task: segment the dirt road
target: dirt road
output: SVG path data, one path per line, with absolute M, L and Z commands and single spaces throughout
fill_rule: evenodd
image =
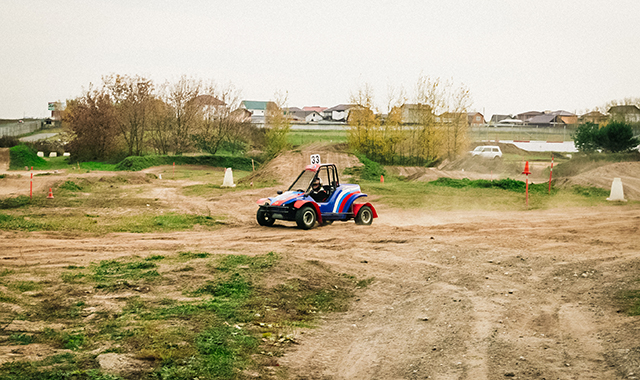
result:
M 274 251 L 304 259 L 322 261 L 338 271 L 376 280 L 367 288 L 359 292 L 349 312 L 328 316 L 317 329 L 298 332 L 298 343 L 279 360 L 291 379 L 531 379 L 640 379 L 640 319 L 620 313 L 615 298 L 623 284 L 637 280 L 640 263 L 640 208 L 627 206 L 504 213 L 431 213 L 380 208 L 381 217 L 368 227 L 343 222 L 303 232 L 286 223 L 263 229 L 253 221 L 255 207 L 246 201 L 269 189 L 239 193 L 237 201 L 231 203 L 239 217 L 214 234 L 193 231 L 167 234 L 126 234 L 70 239 L 61 234 L 0 232 L 0 261 L 3 267 L 28 265 L 32 268 L 87 264 L 92 261 L 136 254 L 141 256 L 189 250 L 217 253 L 263 253 Z
M 132 255 L 144 256 L 188 251 L 233 254 L 261 254 L 274 251 L 296 259 L 322 261 L 338 272 L 375 280 L 365 289 L 359 290 L 348 312 L 325 316 L 318 329 L 297 331 L 297 343 L 277 361 L 288 379 L 640 379 L 640 317 L 627 316 L 619 302 L 621 289 L 639 289 L 640 249 L 640 207 L 636 204 L 514 212 L 438 212 L 394 209 L 372 200 L 381 216 L 370 226 L 356 226 L 352 221 L 304 231 L 294 228 L 294 223 L 277 223 L 273 228 L 259 227 L 255 221 L 256 199 L 274 194 L 276 188 L 244 190 L 209 199 L 181 196 L 178 187 L 192 183 L 173 181 L 162 186 L 158 181 L 144 190 L 168 207 L 195 212 L 214 209 L 217 215 L 227 215 L 226 226 L 214 232 L 193 231 L 158 234 L 113 234 L 98 236 L 0 231 L 0 268 L 29 267 L 36 274 L 39 268 L 59 268 Z M 271 163 L 282 177 L 291 178 L 305 162 L 308 152 L 304 151 Z M 0 347 L 0 362 L 21 359 L 7 347 Z M 342 167 L 353 165 L 350 158 L 328 151 L 331 162 L 343 160 Z M 21 178 L 4 178 L 8 186 Z M 258 180 L 260 173 L 247 179 Z

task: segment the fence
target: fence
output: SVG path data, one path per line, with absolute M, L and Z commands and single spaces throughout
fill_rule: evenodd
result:
M 567 126 L 551 128 L 519 126 L 515 127 L 496 127 L 482 126 L 480 127 L 470 127 L 470 133 L 472 141 L 492 141 L 499 140 L 534 141 L 572 141 L 576 128 L 572 126 Z
M 27 134 L 33 132 L 42 128 L 42 120 L 36 120 L 34 121 L 28 121 L 21 123 L 16 123 L 6 124 L 0 125 L 0 137 L 5 136 L 17 136 Z

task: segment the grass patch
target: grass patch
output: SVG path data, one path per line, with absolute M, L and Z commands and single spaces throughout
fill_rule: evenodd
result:
M 0 199 L 0 209 L 13 209 L 23 207 L 29 205 L 31 201 L 30 197 L 22 195 L 20 196 L 2 199 Z
M 626 312 L 627 313 L 632 316 L 636 316 L 640 315 L 640 290 L 628 290 L 620 293 L 619 297 L 623 304 Z
M 42 158 L 37 156 L 37 152 L 25 145 L 18 145 L 9 149 L 10 153 L 10 170 L 24 170 L 25 167 L 37 169 L 49 169 L 49 163 Z
M 385 178 L 385 183 L 374 181 L 362 182 L 363 191 L 368 194 L 378 196 L 378 201 L 393 207 L 408 209 L 425 209 L 446 211 L 465 210 L 511 211 L 526 209 L 525 200 L 525 182 L 509 179 L 496 180 L 492 181 L 484 180 L 455 179 L 443 178 L 429 182 L 413 182 L 401 181 L 391 178 Z M 560 189 L 552 187 L 550 195 L 548 189 L 548 182 L 537 184 L 529 183 L 529 209 L 541 209 L 557 207 L 571 207 L 590 206 L 606 203 L 607 192 L 594 188 Z
M 302 145 L 319 142 L 322 143 L 347 143 L 347 129 L 342 130 L 290 130 L 287 136 L 289 144 L 296 146 L 297 145 Z
M 17 281 L 9 284 L 7 288 L 21 292 L 27 292 L 31 291 L 40 290 L 42 289 L 42 285 L 39 283 L 32 281 Z
M 142 284 L 152 283 L 162 279 L 162 277 L 157 270 L 158 265 L 150 261 L 145 260 L 125 262 L 114 260 L 105 260 L 90 266 L 90 279 L 94 282 L 97 289 L 103 289 L 109 291 L 115 291 L 130 288 L 135 288 Z
M 56 219 L 47 214 L 38 213 L 19 215 L 13 215 L 0 213 L 0 229 L 7 230 L 34 231 L 48 231 L 85 232 L 103 234 L 113 232 L 147 233 L 152 232 L 166 232 L 191 229 L 196 225 L 212 229 L 220 224 L 220 220 L 214 217 L 201 215 L 169 213 L 163 214 L 147 213 L 139 215 L 125 215 L 119 214 L 98 216 L 85 214 L 78 211 L 71 211 L 65 215 L 60 213 Z
M 170 165 L 174 163 L 177 165 L 200 165 L 218 167 L 231 168 L 234 170 L 252 171 L 252 159 L 247 157 L 221 156 L 201 155 L 203 156 L 134 156 L 128 157 L 116 165 L 115 170 L 135 171 L 139 171 L 153 166 Z
M 355 154 L 363 165 L 364 166 L 353 167 L 347 168 L 342 172 L 347 175 L 353 176 L 356 181 L 361 180 L 370 180 L 368 181 L 380 180 L 381 176 L 386 175 L 386 171 L 382 165 L 376 162 L 369 159 L 363 154 Z
M 109 379 L 99 370 L 95 369 L 95 349 L 106 346 L 111 347 L 107 352 L 132 353 L 139 359 L 153 360 L 155 368 L 151 374 L 135 375 L 141 378 L 176 379 L 237 379 L 245 369 L 267 376 L 265 364 L 293 342 L 288 333 L 296 326 L 310 326 L 320 313 L 346 309 L 355 289 L 370 284 L 372 279 L 358 281 L 355 277 L 336 273 L 317 261 L 293 261 L 273 252 L 261 255 L 213 255 L 209 253 L 188 251 L 169 255 L 156 255 L 95 262 L 85 267 L 67 266 L 60 276 L 59 283 L 47 283 L 47 297 L 30 297 L 23 317 L 31 321 L 53 321 L 66 325 L 64 329 L 45 328 L 43 332 L 32 334 L 15 334 L 8 338 L 14 344 L 26 345 L 38 343 L 71 350 L 73 354 L 53 356 L 41 361 L 3 364 L 0 368 L 0 378 L 17 379 L 27 378 L 58 379 Z M 121 303 L 120 309 L 96 307 L 95 299 L 109 299 L 111 304 Z M 24 281 L 11 283 L 15 289 L 33 289 L 38 283 Z M 180 271 L 186 261 L 199 260 L 187 274 Z M 169 295 L 181 291 L 193 297 L 186 300 Z M 144 297 L 131 294 L 144 291 Z M 91 312 L 89 325 L 84 321 Z

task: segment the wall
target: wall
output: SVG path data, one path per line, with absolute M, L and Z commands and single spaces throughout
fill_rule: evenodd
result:
M 27 121 L 23 123 L 18 123 L 4 124 L 0 125 L 0 137 L 5 136 L 16 136 L 25 134 L 33 132 L 42 128 L 42 123 L 39 119 L 35 121 Z

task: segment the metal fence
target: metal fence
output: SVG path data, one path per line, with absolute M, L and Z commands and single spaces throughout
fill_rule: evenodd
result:
M 18 123 L 4 124 L 0 126 L 0 137 L 5 136 L 17 136 L 27 134 L 33 132 L 42 128 L 42 120 L 36 120 L 34 121 L 27 121 L 22 123 Z

